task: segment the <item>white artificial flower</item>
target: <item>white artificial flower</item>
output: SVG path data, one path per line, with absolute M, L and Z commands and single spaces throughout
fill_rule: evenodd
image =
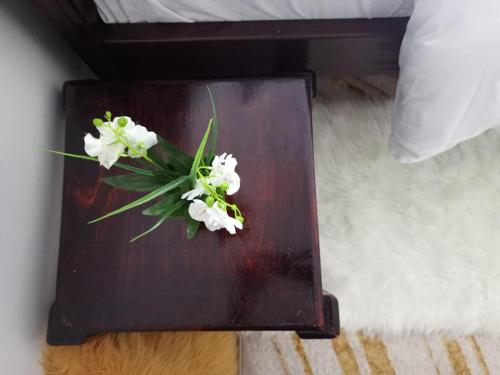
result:
M 101 165 L 108 169 L 114 164 L 125 151 L 129 144 L 128 154 L 131 158 L 139 158 L 145 155 L 147 149 L 157 144 L 157 138 L 155 133 L 149 131 L 144 127 L 140 125 L 136 125 L 130 117 L 124 116 L 117 116 L 111 121 L 107 121 L 96 127 L 101 135 L 98 139 L 89 134 L 86 135 L 84 139 L 86 153 L 93 157 L 97 157 Z M 127 121 L 123 124 L 124 120 Z
M 135 126 L 135 123 L 130 117 L 126 116 L 116 116 L 111 123 L 109 123 L 112 128 L 114 129 L 121 128 L 125 129 L 132 128 Z M 119 122 L 121 118 L 125 118 L 127 121 L 126 125 L 123 127 L 119 126 Z
M 190 205 L 188 211 L 191 217 L 195 220 L 199 221 L 204 222 L 205 226 L 211 231 L 220 230 L 223 226 L 217 211 L 207 205 L 203 200 L 195 199 Z
M 120 141 L 120 137 L 122 137 L 125 131 L 129 131 L 135 127 L 135 123 L 127 116 L 116 116 L 111 122 L 104 122 L 102 125 L 97 127 L 100 134 L 99 140 L 88 133 L 84 138 L 85 146 L 85 150 L 88 155 L 93 157 L 97 157 L 101 165 L 108 169 L 116 162 L 125 150 L 126 147 Z M 127 120 L 126 126 L 120 126 L 118 122 L 122 117 Z
M 220 208 L 215 204 L 210 208 L 203 200 L 195 199 L 190 205 L 188 211 L 191 217 L 195 220 L 204 222 L 204 223 L 208 230 L 213 231 L 224 228 L 231 234 L 236 234 L 236 229 L 242 229 L 243 226 L 241 222 L 229 216 L 226 211 Z
M 241 230 L 243 228 L 243 224 L 239 221 L 232 217 L 228 215 L 226 211 L 218 207 L 217 204 L 213 204 L 215 205 L 211 208 L 216 211 L 219 216 L 219 221 L 220 225 L 224 227 L 230 234 L 235 234 L 236 232 L 236 228 Z
M 226 194 L 231 195 L 235 194 L 239 190 L 240 186 L 240 177 L 235 171 L 237 164 L 236 158 L 233 158 L 231 154 L 227 155 L 226 153 L 215 157 L 212 163 L 212 169 L 208 179 L 213 186 L 217 187 L 221 186 L 224 182 L 228 184 L 228 189 L 226 190 Z
M 207 204 L 203 201 L 199 199 L 195 199 L 190 205 L 188 209 L 188 211 L 190 215 L 194 220 L 201 221 L 206 221 L 210 220 L 211 216 L 209 212 L 208 211 L 209 208 Z
M 144 126 L 138 125 L 128 128 L 124 128 L 124 134 L 130 146 L 128 150 L 129 156 L 133 158 L 140 158 L 145 154 L 147 150 L 158 143 L 156 133 L 148 130 Z
M 193 200 L 195 198 L 204 195 L 208 195 L 209 193 L 204 186 L 201 180 L 197 179 L 196 182 L 194 189 L 185 193 L 181 196 L 181 199 Z
M 120 143 L 116 143 L 110 144 L 104 146 L 103 151 L 98 157 L 101 165 L 108 169 L 115 163 L 117 162 L 119 158 L 122 154 L 124 152 L 125 146 Z
M 119 142 L 119 138 L 124 136 L 125 132 L 130 131 L 135 128 L 135 124 L 131 118 L 126 116 L 116 116 L 112 122 L 104 122 L 102 126 L 97 127 L 100 134 L 100 138 L 104 144 L 110 144 L 114 143 Z M 124 117 L 127 121 L 125 126 L 119 126 L 119 120 Z
M 116 134 L 115 133 L 109 126 L 104 125 L 97 128 L 99 130 L 100 136 L 99 138 L 102 144 L 107 145 L 119 142 L 119 140 Z
M 113 142 L 107 138 L 102 136 L 98 139 L 89 134 L 84 137 L 85 146 L 85 150 L 88 155 L 92 157 L 97 157 L 101 165 L 108 169 L 117 161 L 124 150 L 125 146 L 117 141 Z
M 85 135 L 84 139 L 85 147 L 85 151 L 88 155 L 92 157 L 96 157 L 102 153 L 103 146 L 101 140 L 96 138 L 89 133 Z

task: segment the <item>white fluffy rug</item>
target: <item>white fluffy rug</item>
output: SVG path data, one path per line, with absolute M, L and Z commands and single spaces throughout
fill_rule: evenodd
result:
M 484 332 L 500 334 L 500 135 L 492 131 L 432 159 L 417 164 L 403 165 L 395 162 L 388 150 L 387 142 L 390 131 L 391 98 L 389 94 L 393 80 L 376 82 L 357 79 L 327 79 L 319 79 L 319 94 L 314 103 L 314 132 L 316 173 L 324 288 L 337 296 L 340 305 L 341 325 L 346 330 L 363 330 L 374 333 L 429 332 L 438 331 L 456 334 Z

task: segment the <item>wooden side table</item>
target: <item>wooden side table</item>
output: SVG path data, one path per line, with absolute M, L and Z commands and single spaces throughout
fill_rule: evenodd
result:
M 205 85 L 213 91 L 219 114 L 218 152 L 234 153 L 239 162 L 237 170 L 243 181 L 236 199 L 246 218 L 244 230 L 233 237 L 224 231 L 212 232 L 201 228 L 193 240 L 185 239 L 185 223 L 181 220 L 168 221 L 150 235 L 132 244 L 128 241 L 153 223 L 154 218 L 144 216 L 136 209 L 94 224 L 87 222 L 135 198 L 136 194 L 111 188 L 100 181 L 103 176 L 123 173 L 116 170 L 106 171 L 94 163 L 73 159 L 65 159 L 63 205 L 56 299 L 50 313 L 47 341 L 51 345 L 78 344 L 91 334 L 114 331 L 180 330 L 295 330 L 303 337 L 334 337 L 339 331 L 337 302 L 333 296 L 323 294 L 321 284 L 311 123 L 310 80 L 306 77 L 212 81 L 109 83 L 97 81 L 68 82 L 65 86 L 66 132 L 66 152 L 83 153 L 83 135 L 94 131 L 91 120 L 109 110 L 115 115 L 127 115 L 190 153 L 194 153 L 212 112 Z

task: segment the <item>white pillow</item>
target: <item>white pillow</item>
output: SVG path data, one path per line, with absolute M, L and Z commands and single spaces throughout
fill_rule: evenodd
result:
M 402 162 L 416 162 L 430 157 L 447 150 L 458 143 L 476 136 L 487 129 L 500 125 L 500 0 L 415 0 L 414 7 L 403 42 L 399 60 L 401 68 L 396 97 L 390 146 L 397 159 Z

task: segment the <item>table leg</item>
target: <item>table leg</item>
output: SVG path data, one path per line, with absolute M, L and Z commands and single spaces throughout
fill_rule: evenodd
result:
M 79 331 L 74 331 L 70 329 L 63 325 L 61 318 L 58 313 L 58 310 L 55 303 L 53 303 L 50 309 L 49 315 L 49 319 L 47 333 L 47 343 L 52 346 L 71 345 L 75 345 L 82 344 L 87 337 L 87 333 Z
M 339 335 L 340 331 L 339 314 L 338 301 L 333 295 L 329 294 L 324 294 L 323 297 L 324 314 L 325 324 L 324 328 L 322 330 L 314 331 L 303 331 L 297 332 L 298 336 L 303 339 L 323 339 L 334 338 Z

